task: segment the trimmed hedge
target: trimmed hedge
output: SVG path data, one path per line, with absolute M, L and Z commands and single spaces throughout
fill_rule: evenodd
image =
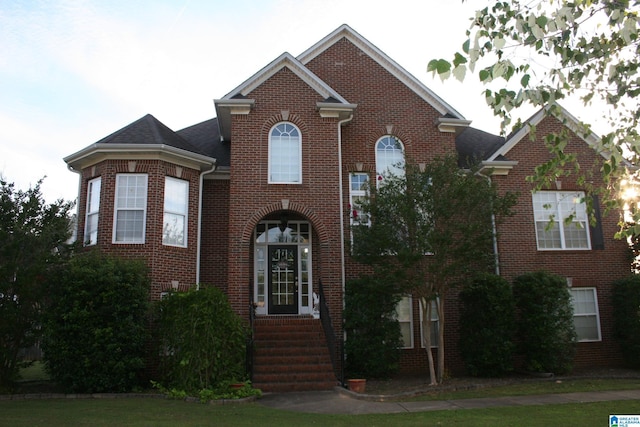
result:
M 484 274 L 476 277 L 464 287 L 460 294 L 461 307 L 460 320 L 460 350 L 468 373 L 473 376 L 499 377 L 513 370 L 513 362 L 514 348 L 513 337 L 515 330 L 515 307 L 511 284 L 502 277 L 491 274 Z
M 636 368 L 640 368 L 640 276 L 635 275 L 619 280 L 613 283 L 614 329 L 614 333 L 621 346 L 621 350 L 626 363 L 631 367 Z
M 45 366 L 54 381 L 68 392 L 84 393 L 107 392 L 126 392 L 142 385 L 148 336 L 149 280 L 144 262 L 121 259 L 100 254 L 97 250 L 79 254 L 71 259 L 67 268 L 59 270 L 51 282 L 49 303 L 45 315 L 42 346 Z
M 577 339 L 573 319 L 573 311 L 570 294 L 565 278 L 542 271 L 522 274 L 514 280 L 513 289 L 516 305 L 519 314 L 518 321 L 518 340 L 520 351 L 524 357 L 525 369 L 534 372 L 547 372 L 562 374 L 572 371 Z
M 197 393 L 204 389 L 213 389 L 224 381 L 236 382 L 248 379 L 245 367 L 247 339 L 249 335 L 248 327 L 232 309 L 225 294 L 216 287 L 202 286 L 199 290 L 194 288 L 186 292 L 172 292 L 157 304 L 157 340 L 161 371 L 161 383 L 164 388 L 181 390 L 190 393 Z

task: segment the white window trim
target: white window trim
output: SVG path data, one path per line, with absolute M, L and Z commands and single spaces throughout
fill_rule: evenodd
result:
M 384 178 L 389 172 L 393 173 L 393 171 L 389 169 L 389 165 L 385 165 L 387 169 L 381 170 L 378 146 L 383 139 L 389 138 L 394 140 L 399 143 L 402 157 L 402 163 L 401 168 L 402 174 L 404 174 L 405 162 L 405 148 L 403 142 L 398 138 L 392 135 L 384 135 L 376 141 L 375 146 L 376 177 L 376 185 L 378 186 L 384 183 Z
M 363 225 L 370 226 L 371 224 L 369 215 L 366 222 L 360 222 L 356 218 L 363 215 L 362 209 L 357 209 L 357 204 L 355 201 L 356 198 L 364 198 L 368 197 L 367 191 L 362 189 L 353 190 L 353 183 L 352 179 L 357 176 L 365 176 L 365 182 L 369 182 L 369 174 L 364 172 L 352 172 L 349 176 L 349 186 L 350 194 L 349 198 L 350 218 L 350 222 L 351 226 L 358 225 Z
M 302 173 L 302 133 L 299 128 L 291 122 L 284 121 L 276 124 L 269 130 L 268 141 L 268 184 L 286 184 L 297 185 L 302 184 L 303 180 Z M 289 125 L 293 127 L 297 130 L 299 136 L 298 143 L 298 181 L 278 181 L 272 180 L 272 136 L 273 130 L 277 127 L 283 124 Z
M 595 316 L 596 322 L 597 333 L 598 339 L 578 339 L 578 342 L 598 342 L 602 341 L 601 329 L 598 302 L 597 293 L 597 289 L 594 287 L 581 287 L 579 288 L 571 288 L 570 291 L 576 290 L 576 291 L 580 290 L 583 291 L 587 290 L 591 290 L 594 300 L 595 313 L 582 313 L 576 314 L 575 310 L 574 297 L 573 293 L 571 291 L 572 304 L 574 312 L 574 317 L 591 317 Z
M 101 176 L 88 181 L 87 187 L 87 196 L 85 214 L 85 224 L 84 237 L 83 237 L 85 246 L 89 246 L 97 244 L 97 237 L 99 225 L 100 198 L 101 196 Z M 90 217 L 95 217 L 97 218 L 95 223 L 96 227 L 96 239 L 94 242 L 91 238 L 91 230 L 89 230 Z M 93 207 L 91 201 L 92 200 L 92 196 L 95 192 L 96 183 L 97 185 L 97 197 L 96 202 Z
M 585 230 L 587 246 L 582 248 L 566 248 L 564 216 L 559 207 L 559 201 L 562 197 L 559 195 L 566 195 L 573 194 L 579 196 L 584 200 L 586 194 L 582 191 L 540 191 L 532 193 L 532 205 L 534 220 L 534 230 L 536 238 L 537 251 L 582 251 L 591 250 L 591 239 L 589 227 L 588 218 L 584 219 L 574 219 L 574 222 L 579 222 L 584 224 L 583 227 Z M 550 193 L 556 195 L 556 208 L 555 213 L 560 215 L 557 215 L 553 219 L 559 228 L 561 247 L 557 248 L 549 248 L 541 247 L 537 228 L 537 224 L 542 221 L 536 220 L 536 210 L 535 208 L 536 202 L 535 198 L 537 194 L 548 194 Z M 551 218 L 547 218 L 546 220 L 547 224 Z
M 173 177 L 167 176 L 165 178 L 165 184 L 163 220 L 163 231 L 162 242 L 164 246 L 182 247 L 184 248 L 188 246 L 188 225 L 189 187 L 189 181 Z M 166 185 L 167 181 L 173 181 L 177 182 L 181 184 L 186 184 L 186 191 L 184 203 L 184 212 L 179 212 L 167 210 L 166 201 Z M 164 238 L 164 231 L 165 215 L 170 214 L 184 217 L 183 244 L 165 243 Z
M 144 244 L 146 240 L 146 221 L 148 197 L 148 174 L 134 174 L 124 173 L 116 175 L 116 184 L 114 204 L 114 214 L 113 225 L 112 244 Z M 145 199 L 144 208 L 120 208 L 117 206 L 118 202 L 118 180 L 124 176 L 131 177 L 136 176 L 145 178 L 146 191 L 147 193 Z M 125 211 L 143 211 L 142 237 L 138 240 L 120 241 L 116 241 L 117 220 L 117 215 L 120 210 Z
M 431 341 L 431 348 L 438 348 L 438 336 L 437 336 L 439 329 L 439 320 L 436 302 L 437 301 L 433 300 L 431 302 L 432 307 L 431 312 L 432 327 L 436 326 L 436 339 Z M 426 343 L 424 339 L 423 328 L 424 321 L 423 323 L 424 316 L 423 311 L 421 306 L 420 311 L 420 328 L 421 348 L 426 348 Z
M 407 295 L 402 297 L 398 304 L 398 305 L 403 302 L 408 300 L 409 308 L 409 320 L 402 320 L 398 319 L 397 312 L 397 306 L 396 309 L 396 320 L 400 323 L 409 323 L 410 329 L 410 345 L 400 347 L 403 349 L 414 349 L 414 333 L 413 310 L 413 299 L 411 295 Z

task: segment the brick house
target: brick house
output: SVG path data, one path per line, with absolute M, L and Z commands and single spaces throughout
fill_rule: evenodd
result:
M 174 132 L 149 114 L 63 160 L 80 176 L 77 238 L 106 252 L 147 259 L 152 278 L 151 298 L 158 299 L 166 289 L 204 283 L 221 287 L 240 316 L 253 320 L 256 344 L 254 383 L 266 390 L 329 388 L 335 384 L 340 362 L 336 343 L 343 339 L 341 321 L 345 280 L 359 276 L 363 269 L 350 258 L 344 239 L 349 236 L 349 204 L 362 195 L 362 185 L 407 156 L 420 163 L 448 153 L 457 153 L 462 162 L 470 157 L 482 160 L 486 173 L 502 191 L 520 191 L 517 214 L 505 223 L 496 242 L 497 272 L 509 279 L 525 272 L 544 269 L 566 277 L 576 300 L 576 320 L 581 337 L 576 366 L 611 366 L 620 362 L 612 340 L 610 282 L 629 273 L 626 244 L 613 238 L 618 218 L 607 216 L 594 228 L 559 224 L 555 230 L 545 231 L 540 218 L 549 218 L 549 206 L 560 216 L 563 209 L 577 208 L 577 220 L 586 225 L 580 196 L 583 189 L 571 180 L 558 181 L 555 189 L 533 194 L 525 178 L 549 156 L 540 136 L 576 122 L 567 112 L 554 116 L 538 113 L 529 122 L 536 125 L 538 139 L 530 140 L 527 127 L 505 139 L 470 127 L 471 122 L 350 27 L 344 24 L 296 58 L 286 52 L 220 99 L 215 100 L 216 118 Z M 426 371 L 426 353 L 420 342 L 418 302 L 405 297 L 398 310 L 404 334 L 402 369 L 406 372 Z M 446 341 L 448 370 L 459 372 L 463 367 L 457 351 L 455 295 L 449 304 Z M 573 134 L 568 148 L 580 154 L 580 165 L 597 167 L 601 157 L 592 147 L 594 140 Z

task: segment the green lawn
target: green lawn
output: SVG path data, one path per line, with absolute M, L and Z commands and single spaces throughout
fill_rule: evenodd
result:
M 205 405 L 172 400 L 136 398 L 130 399 L 45 400 L 0 401 L 0 426 L 24 427 L 91 426 L 203 426 L 207 425 L 224 426 L 319 426 L 429 426 L 433 425 L 484 426 L 548 426 L 555 425 L 588 426 L 600 426 L 607 425 L 609 414 L 640 414 L 640 401 L 625 401 L 579 404 L 569 404 L 545 406 L 496 408 L 477 410 L 463 410 L 377 415 L 331 415 L 303 414 L 266 408 L 255 403 L 221 406 Z

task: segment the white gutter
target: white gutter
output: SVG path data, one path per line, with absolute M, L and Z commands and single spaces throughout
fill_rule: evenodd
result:
M 199 185 L 198 208 L 198 219 L 197 242 L 197 248 L 196 271 L 196 289 L 199 289 L 200 283 L 200 275 L 201 253 L 201 245 L 202 223 L 202 209 L 203 187 L 204 175 L 211 173 L 216 170 L 216 164 L 214 163 L 211 169 L 201 172 L 199 176 Z

